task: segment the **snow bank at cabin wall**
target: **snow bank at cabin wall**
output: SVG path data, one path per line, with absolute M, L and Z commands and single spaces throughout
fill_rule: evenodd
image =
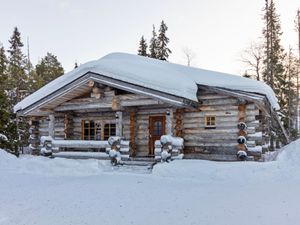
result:
M 197 84 L 225 88 L 233 90 L 239 90 L 262 94 L 267 97 L 273 108 L 280 109 L 274 93 L 270 87 L 264 83 L 239 76 L 190 67 L 185 66 L 149 58 L 131 54 L 123 53 L 111 53 L 98 60 L 88 62 L 54 80 L 23 100 L 14 107 L 14 112 L 24 109 L 48 95 L 80 77 L 88 72 L 99 74 L 112 78 L 137 85 L 177 96 L 192 100 L 197 102 Z

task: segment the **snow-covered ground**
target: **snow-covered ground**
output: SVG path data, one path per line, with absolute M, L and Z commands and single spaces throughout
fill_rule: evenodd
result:
M 24 156 L 18 159 L 0 149 L 0 225 L 66 225 L 90 225 L 99 224 L 103 225 L 130 224 L 178 224 L 245 225 L 294 225 L 300 222 L 300 140 L 289 145 L 279 156 L 277 161 L 263 163 L 249 162 L 224 163 L 194 160 L 180 160 L 158 165 L 154 168 L 152 174 L 127 172 L 120 169 L 112 169 L 108 161 L 87 160 L 51 159 L 40 157 Z

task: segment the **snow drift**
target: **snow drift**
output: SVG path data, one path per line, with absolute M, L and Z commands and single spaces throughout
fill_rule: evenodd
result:
M 299 204 L 300 168 L 299 164 L 300 156 L 299 147 L 300 141 L 296 141 L 282 149 L 277 161 L 261 163 L 255 162 L 216 162 L 196 160 L 183 160 L 166 163 L 155 166 L 152 174 L 107 173 L 105 169 L 111 166 L 109 161 L 99 161 L 103 164 L 98 165 L 97 160 L 86 160 L 52 159 L 28 156 L 19 158 L 0 150 L 0 225 L 33 224 L 45 225 L 62 224 L 80 225 L 85 224 L 102 224 L 109 225 L 122 224 L 127 225 L 153 224 L 162 225 L 168 223 L 173 225 L 192 224 L 221 225 L 227 224 L 234 225 L 251 225 L 255 224 L 266 225 L 293 225 L 298 224 L 300 217 Z
M 229 178 L 233 176 L 239 177 L 241 174 L 251 180 L 261 176 L 261 180 L 266 176 L 270 176 L 270 174 L 275 177 L 284 174 L 288 171 L 300 172 L 300 139 L 289 144 L 281 149 L 276 161 L 266 162 L 262 163 L 258 162 L 216 162 L 200 160 L 176 160 L 169 163 L 164 163 L 156 165 L 153 170 L 152 175 L 153 176 L 178 178 L 201 179 L 209 177 L 212 179 L 222 179 Z M 109 160 L 98 160 L 94 159 L 84 160 L 78 160 L 58 158 L 51 159 L 49 158 L 38 156 L 22 156 L 19 158 L 0 149 L 0 170 L 9 169 L 14 169 L 23 173 L 32 173 L 54 175 L 69 175 L 73 176 L 92 175 L 107 171 L 111 166 Z

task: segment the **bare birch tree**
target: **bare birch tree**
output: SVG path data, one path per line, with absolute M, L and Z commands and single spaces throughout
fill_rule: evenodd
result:
M 246 66 L 247 75 L 251 77 L 254 77 L 257 81 L 261 80 L 261 75 L 263 63 L 263 45 L 262 43 L 252 42 L 249 46 L 241 55 L 241 60 Z M 247 72 L 250 71 L 250 74 Z
M 191 62 L 196 58 L 196 55 L 194 51 L 187 47 L 186 47 L 182 49 L 182 51 L 187 61 L 187 66 L 191 66 Z

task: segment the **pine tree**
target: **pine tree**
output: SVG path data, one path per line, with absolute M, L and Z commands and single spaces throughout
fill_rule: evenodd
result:
M 153 24 L 152 37 L 150 41 L 149 49 L 150 53 L 149 55 L 152 59 L 153 58 L 157 59 L 158 57 L 158 43 L 159 45 L 158 41 L 157 36 L 155 29 L 155 27 Z
M 58 61 L 57 56 L 54 55 L 48 52 L 46 56 L 43 58 L 41 60 L 36 66 L 35 68 L 36 72 L 35 78 L 36 84 L 36 89 L 38 89 L 51 81 L 64 74 L 64 70 L 60 62 Z
M 147 51 L 147 47 L 148 47 L 145 38 L 144 40 L 144 36 L 142 36 L 139 44 L 138 55 L 144 56 L 148 56 Z
M 171 51 L 167 46 L 169 42 L 169 38 L 166 36 L 166 32 L 168 29 L 168 28 L 164 21 L 162 20 L 159 31 L 158 40 L 158 49 L 157 58 L 161 60 L 167 60 L 169 56 L 172 52 Z

